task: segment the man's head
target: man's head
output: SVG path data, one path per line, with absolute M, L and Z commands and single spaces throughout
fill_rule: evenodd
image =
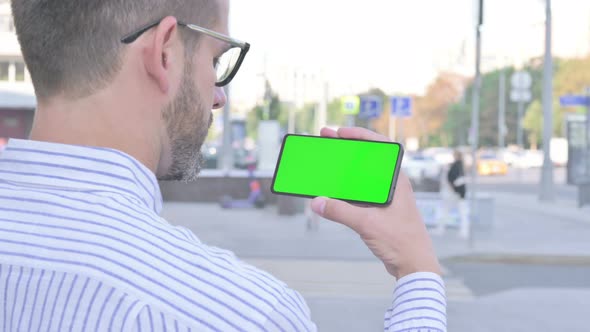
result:
M 217 78 L 215 63 L 221 54 L 228 49 L 228 42 L 187 28 L 178 22 L 192 24 L 227 35 L 228 0 L 112 0 L 90 1 L 66 0 L 12 0 L 12 8 L 18 37 L 37 95 L 39 105 L 31 137 L 35 139 L 85 145 L 96 145 L 117 148 L 133 155 L 153 170 L 160 179 L 193 180 L 198 173 L 200 149 L 212 120 L 211 109 L 225 105 L 225 95 L 221 87 L 216 86 Z M 129 43 L 123 43 L 121 38 L 152 22 L 157 23 Z

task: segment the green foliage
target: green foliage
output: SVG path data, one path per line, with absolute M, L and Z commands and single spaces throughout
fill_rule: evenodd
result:
M 449 107 L 447 120 L 443 126 L 443 130 L 449 137 L 450 145 L 459 146 L 463 146 L 468 144 L 468 139 L 470 123 L 470 115 L 471 110 L 467 104 L 461 102 L 452 105 Z
M 564 116 L 567 112 L 584 112 L 579 108 L 560 108 L 559 103 L 559 97 L 565 94 L 582 94 L 586 86 L 590 86 L 590 56 L 582 59 L 556 59 L 554 67 L 553 115 L 554 131 L 554 136 L 562 136 Z M 480 134 L 479 138 L 481 146 L 493 146 L 497 145 L 498 128 L 499 88 L 500 70 L 483 74 L 480 101 Z M 524 120 L 527 133 L 525 143 L 540 143 L 542 138 L 542 114 L 543 66 L 542 61 L 538 59 L 532 59 L 524 69 L 530 73 L 533 79 L 532 94 L 532 103 L 525 105 L 528 109 Z M 464 103 L 457 103 L 449 107 L 448 116 L 442 130 L 450 136 L 452 145 L 464 145 L 471 122 L 471 102 L 473 85 L 472 84 L 465 90 Z M 506 93 L 506 123 L 508 131 L 506 139 L 507 144 L 515 144 L 517 140 L 517 104 L 510 101 L 510 78 L 514 72 L 515 68 L 504 68 L 507 80 Z M 528 142 L 529 138 L 535 141 Z
M 539 145 L 542 141 L 544 120 L 542 103 L 538 100 L 534 100 L 527 109 L 526 114 L 523 120 L 523 126 L 527 131 L 529 135 L 529 140 L 531 144 Z M 564 120 L 566 111 L 560 107 L 558 101 L 554 101 L 553 106 L 553 133 L 554 137 L 563 137 Z
M 270 102 L 266 101 L 264 105 L 257 105 L 248 112 L 246 120 L 247 135 L 255 139 L 257 138 L 258 124 L 261 120 L 278 120 L 282 127 L 286 127 L 288 120 L 288 106 L 281 102 L 277 94 L 274 93 L 268 81 L 266 83 L 266 93 Z
M 500 78 L 502 74 L 501 70 L 498 70 L 482 75 L 482 85 L 480 97 L 480 125 L 479 138 L 480 146 L 493 146 L 497 145 L 498 139 L 499 89 Z M 464 101 L 452 105 L 449 109 L 449 114 L 444 126 L 444 131 L 450 136 L 451 140 L 450 145 L 456 146 L 467 144 L 468 132 L 471 125 L 472 100 L 473 92 L 473 83 L 465 90 Z M 515 144 L 517 140 L 517 127 L 518 105 L 510 101 L 510 78 L 514 72 L 514 68 L 504 68 L 505 72 L 506 82 L 505 101 L 506 99 L 506 112 L 505 121 L 507 129 L 506 144 Z M 543 77 L 540 68 L 529 66 L 524 69 L 530 72 L 533 79 L 533 85 L 532 89 L 533 98 L 539 98 L 541 93 L 542 83 L 539 77 Z
M 554 79 L 554 96 L 557 97 L 567 94 L 577 94 L 584 93 L 586 87 L 590 86 L 590 56 L 584 58 L 561 60 L 557 61 L 556 64 L 557 70 Z
M 539 144 L 543 135 L 543 114 L 542 105 L 539 100 L 534 100 L 527 109 L 526 114 L 523 120 L 523 127 L 528 131 L 529 135 L 529 141 L 533 144 Z
M 312 134 L 319 134 L 314 132 L 315 128 L 315 122 L 316 106 L 313 104 L 307 104 L 303 108 L 296 111 L 296 119 L 295 130 L 297 133 Z
M 341 102 L 340 98 L 335 98 L 328 104 L 327 109 L 327 121 L 328 125 L 341 126 L 345 125 L 345 116 L 341 111 Z
M 262 115 L 264 107 L 262 106 L 255 106 L 254 108 L 249 111 L 247 115 L 246 120 L 247 135 L 253 139 L 257 139 L 258 137 L 258 125 Z

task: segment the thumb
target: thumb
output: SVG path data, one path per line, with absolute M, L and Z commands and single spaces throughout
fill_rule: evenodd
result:
M 368 209 L 352 205 L 346 202 L 340 200 L 325 198 L 327 197 L 317 197 L 312 200 L 311 205 L 312 210 L 319 215 L 325 218 L 342 224 L 349 227 L 354 230 L 357 230 L 359 226 L 366 217 L 368 212 Z

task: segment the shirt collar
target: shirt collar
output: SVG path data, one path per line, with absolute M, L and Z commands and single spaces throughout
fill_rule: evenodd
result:
M 114 149 L 61 144 L 28 140 L 10 139 L 4 151 L 0 153 L 0 178 L 12 179 L 16 177 L 26 177 L 27 182 L 34 182 L 38 180 L 38 184 L 47 184 L 51 183 L 76 190 L 93 190 L 123 195 L 137 201 L 159 214 L 162 208 L 162 195 L 154 173 L 138 161 L 129 155 Z

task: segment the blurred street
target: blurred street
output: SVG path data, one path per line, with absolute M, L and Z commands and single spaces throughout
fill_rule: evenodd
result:
M 490 192 L 503 192 L 508 193 L 534 195 L 538 193 L 541 170 L 540 168 L 522 169 L 518 169 L 510 168 L 508 174 L 504 176 L 498 176 L 478 177 L 479 190 Z M 562 167 L 557 167 L 554 171 L 555 182 L 554 191 L 556 198 L 562 200 L 572 201 L 577 199 L 577 191 L 575 186 L 570 186 L 566 185 L 566 168 Z
M 450 230 L 443 236 L 432 236 L 445 271 L 449 304 L 449 331 L 588 331 L 586 314 L 590 303 L 590 207 L 576 208 L 575 187 L 557 186 L 557 201 L 550 205 L 539 203 L 535 190 L 536 170 L 522 170 L 522 181 L 517 183 L 512 173 L 504 177 L 480 178 L 481 187 L 495 199 L 493 228 L 475 230 L 472 248 L 468 241 L 460 240 L 454 230 Z M 223 210 L 214 204 L 166 203 L 163 216 L 172 223 L 190 228 L 204 243 L 232 250 L 241 258 L 272 273 L 303 294 L 311 307 L 313 316 L 321 331 L 377 331 L 382 329 L 382 316 L 389 303 L 394 281 L 353 232 L 337 224 L 322 220 L 317 231 L 308 230 L 304 214 L 291 217 L 279 216 L 275 206 L 260 210 Z M 555 174 L 559 182 L 559 168 Z

